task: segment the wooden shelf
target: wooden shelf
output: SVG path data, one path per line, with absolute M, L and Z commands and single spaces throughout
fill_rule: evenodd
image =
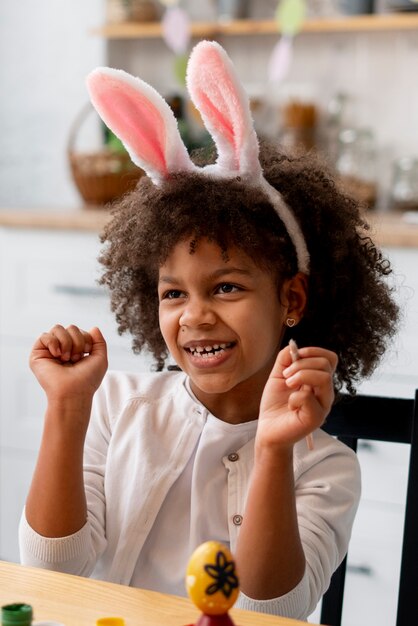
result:
M 93 30 L 92 34 L 111 39 L 126 39 L 139 38 L 143 39 L 152 38 L 158 38 L 162 36 L 162 30 L 160 22 L 149 22 L 145 23 L 135 22 L 125 22 L 121 23 L 109 24 Z M 219 26 L 217 23 L 205 22 L 193 22 L 191 28 L 192 36 L 197 38 L 204 37 L 213 37 L 217 35 L 219 31 Z
M 418 30 L 418 12 L 413 14 L 409 13 L 347 16 L 333 18 L 311 19 L 305 22 L 301 32 L 307 33 L 337 33 L 376 32 L 402 30 Z M 245 35 L 274 34 L 279 31 L 277 22 L 273 20 L 255 20 L 247 19 L 228 22 L 193 22 L 191 30 L 193 38 L 211 38 L 224 35 L 233 36 Z M 137 22 L 125 22 L 116 24 L 109 24 L 93 30 L 92 34 L 110 39 L 159 38 L 162 33 L 160 22 L 141 23 Z

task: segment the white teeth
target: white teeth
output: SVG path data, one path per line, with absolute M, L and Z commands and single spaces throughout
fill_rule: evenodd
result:
M 207 358 L 214 355 L 214 353 L 219 353 L 223 351 L 229 347 L 231 347 L 231 343 L 224 343 L 220 344 L 214 344 L 213 346 L 209 345 L 204 346 L 189 347 L 189 351 L 192 355 Z

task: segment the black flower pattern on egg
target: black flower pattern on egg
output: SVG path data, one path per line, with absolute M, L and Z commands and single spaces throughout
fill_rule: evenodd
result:
M 207 595 L 212 595 L 219 591 L 221 591 L 226 598 L 230 598 L 232 591 L 238 587 L 238 579 L 235 572 L 235 565 L 234 561 L 228 561 L 225 555 L 222 551 L 218 551 L 216 555 L 216 564 L 209 564 L 204 566 L 205 571 L 216 581 L 208 586 L 205 591 Z

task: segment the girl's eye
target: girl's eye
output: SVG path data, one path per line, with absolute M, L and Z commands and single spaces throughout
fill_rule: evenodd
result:
M 235 292 L 239 291 L 239 288 L 235 285 L 228 283 L 224 283 L 220 285 L 217 288 L 220 293 L 225 294 L 235 293 Z
M 162 299 L 175 299 L 180 298 L 183 294 L 183 292 L 179 290 L 173 289 L 168 291 L 163 294 Z

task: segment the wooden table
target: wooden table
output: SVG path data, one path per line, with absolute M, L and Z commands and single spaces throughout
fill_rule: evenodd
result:
M 182 626 L 195 623 L 199 616 L 199 610 L 187 599 L 100 581 L 28 567 L 0 561 L 0 606 L 11 603 L 25 603 L 33 606 L 34 620 L 53 620 L 62 623 L 66 626 L 95 626 L 97 618 L 116 616 L 124 618 L 126 626 Z M 307 626 L 305 622 L 234 609 L 229 613 L 238 626 Z

